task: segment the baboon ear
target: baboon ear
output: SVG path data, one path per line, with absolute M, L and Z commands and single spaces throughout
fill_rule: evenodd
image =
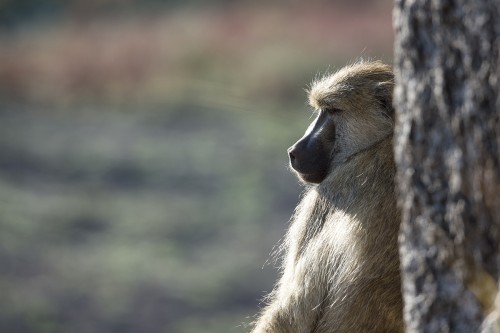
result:
M 387 114 L 391 116 L 392 117 L 394 113 L 393 105 L 392 104 L 393 86 L 394 86 L 393 82 L 389 81 L 384 81 L 386 82 L 378 82 L 375 87 L 375 95 L 380 104 L 384 110 L 386 110 Z

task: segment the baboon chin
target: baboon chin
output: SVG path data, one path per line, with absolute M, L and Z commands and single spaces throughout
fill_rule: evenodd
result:
M 392 105 L 393 75 L 390 67 L 380 62 L 359 62 L 314 82 L 309 91 L 309 103 L 318 114 L 301 139 L 288 149 L 290 165 L 301 181 L 314 185 L 307 189 L 293 216 L 283 245 L 282 274 L 273 291 L 268 297 L 268 303 L 256 322 L 252 333 L 317 333 L 334 332 L 371 333 L 404 332 L 397 239 L 401 217 L 396 204 L 394 184 L 395 170 L 392 139 L 394 116 Z

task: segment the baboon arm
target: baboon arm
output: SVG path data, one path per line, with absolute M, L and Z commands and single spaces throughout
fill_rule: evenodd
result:
M 284 242 L 284 247 L 286 255 L 283 262 L 283 272 L 274 290 L 268 298 L 268 304 L 264 309 L 252 333 L 298 333 L 313 332 L 321 316 L 328 293 L 329 279 L 332 275 L 330 271 L 324 271 L 331 269 L 329 250 L 331 243 L 330 237 L 321 237 L 320 232 L 322 223 L 322 219 L 311 218 L 311 211 L 316 210 L 317 196 L 317 191 L 311 191 L 303 199 L 298 207 Z
M 280 310 L 272 305 L 269 305 L 265 310 L 259 319 L 256 325 L 252 331 L 252 333 L 283 333 L 294 332 L 292 329 L 292 323 L 285 319 L 286 316 L 280 315 Z
M 321 290 L 325 290 L 314 277 L 314 272 L 306 265 L 298 263 L 293 269 L 287 268 L 279 282 L 278 287 L 271 299 L 270 304 L 265 308 L 256 325 L 252 333 L 291 333 L 312 332 L 318 321 L 324 297 L 321 293 Z
M 312 332 L 315 324 L 317 323 L 318 317 L 318 311 L 313 308 L 306 309 L 301 306 L 294 305 L 295 302 L 305 303 L 300 301 L 289 301 L 285 303 L 280 302 L 280 304 L 272 303 L 265 309 L 262 315 L 259 319 L 252 333 L 289 333 Z

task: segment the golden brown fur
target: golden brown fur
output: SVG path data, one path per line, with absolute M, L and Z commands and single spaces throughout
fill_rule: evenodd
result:
M 342 151 L 333 156 L 329 173 L 321 183 L 308 189 L 295 212 L 283 246 L 284 254 L 282 275 L 255 326 L 253 333 L 324 333 L 328 332 L 377 333 L 403 332 L 402 307 L 397 240 L 400 217 L 394 193 L 394 181 L 395 167 L 393 159 L 392 131 L 393 120 L 383 104 L 390 101 L 392 90 L 392 72 L 388 66 L 377 62 L 356 64 L 314 83 L 309 95 L 311 106 L 322 109 L 334 107 L 342 109 L 342 113 L 335 115 L 338 126 L 337 140 L 345 139 L 341 146 Z

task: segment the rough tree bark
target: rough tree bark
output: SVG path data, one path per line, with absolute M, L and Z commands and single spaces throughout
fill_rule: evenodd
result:
M 450 332 L 455 333 L 500 332 L 498 287 L 500 266 L 500 115 L 500 72 L 500 0 L 396 0 L 394 13 L 395 39 L 395 68 L 396 80 L 395 103 L 397 118 L 395 150 L 398 167 L 398 182 L 403 218 L 400 239 L 400 247 L 407 332 Z

